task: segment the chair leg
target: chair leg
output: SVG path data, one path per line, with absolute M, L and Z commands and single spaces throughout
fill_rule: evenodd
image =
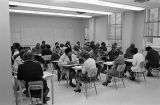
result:
M 123 77 L 121 77 L 121 79 L 123 83 L 124 88 L 125 88 L 125 84 L 124 83 Z
M 145 75 L 143 72 L 142 74 L 144 78 L 146 84 L 146 80 Z
M 157 69 L 157 76 L 159 79 L 159 71 Z
M 96 93 L 97 95 L 97 91 L 96 87 L 95 82 L 93 82 Z
M 115 76 L 114 78 L 114 82 L 116 90 L 117 90 L 117 86 Z
M 87 100 L 87 83 L 85 83 L 85 88 L 86 98 Z

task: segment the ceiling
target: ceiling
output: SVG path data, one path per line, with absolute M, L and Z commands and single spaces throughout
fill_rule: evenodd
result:
M 116 8 L 100 6 L 88 4 L 81 3 L 69 2 L 65 0 L 9 0 L 12 1 L 28 3 L 31 3 L 44 5 L 55 6 L 71 7 L 73 8 L 86 9 L 100 11 L 112 12 L 112 13 L 128 11 L 128 10 Z M 106 1 L 118 3 L 130 5 L 135 6 L 146 8 L 146 9 L 151 8 L 155 8 L 160 7 L 160 0 L 151 0 L 147 2 L 143 3 L 138 3 L 133 1 L 135 0 L 100 0 L 102 1 Z M 70 11 L 55 10 L 47 9 L 42 9 L 27 7 L 23 7 L 17 6 L 19 7 L 11 8 L 12 9 L 30 10 L 38 11 L 51 12 L 66 13 L 73 14 L 77 14 L 76 12 Z M 85 13 L 85 15 L 95 16 L 99 16 L 100 14 L 89 13 Z

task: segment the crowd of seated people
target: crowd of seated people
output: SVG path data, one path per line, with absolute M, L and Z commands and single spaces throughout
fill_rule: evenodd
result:
M 76 87 L 75 91 L 80 93 L 80 78 L 85 78 L 87 72 L 90 72 L 90 70 L 95 70 L 97 74 L 96 76 L 97 80 L 101 72 L 103 73 L 107 68 L 105 67 L 107 66 L 102 63 L 97 61 L 102 61 L 104 62 L 109 61 L 113 61 L 113 66 L 108 66 L 109 70 L 107 72 L 108 77 L 107 77 L 105 82 L 102 85 L 107 86 L 111 81 L 112 76 L 116 76 L 119 74 L 118 73 L 117 69 L 118 65 L 126 64 L 126 68 L 124 73 L 128 72 L 130 74 L 129 76 L 131 80 L 135 80 L 134 73 L 135 71 L 140 70 L 140 64 L 142 61 L 146 61 L 147 76 L 152 76 L 151 69 L 152 68 L 158 68 L 159 66 L 159 53 L 150 47 L 146 47 L 147 54 L 144 58 L 144 55 L 139 51 L 138 50 L 132 42 L 130 46 L 126 51 L 125 54 L 122 51 L 122 47 L 117 48 L 117 43 L 113 43 L 109 52 L 106 45 L 105 42 L 100 43 L 102 44 L 96 43 L 94 41 L 88 42 L 83 45 L 78 41 L 74 46 L 71 46 L 71 44 L 68 40 L 65 44 L 57 42 L 54 45 L 53 50 L 51 50 L 51 46 L 50 45 L 45 43 L 45 41 L 42 41 L 42 44 L 37 43 L 35 47 L 31 50 L 21 48 L 20 44 L 16 43 L 11 47 L 12 53 L 12 57 L 13 65 L 15 65 L 15 69 L 18 69 L 17 72 L 23 71 L 27 72 L 27 69 L 31 68 L 26 66 L 25 65 L 31 64 L 36 65 L 39 70 L 39 75 L 38 79 L 42 79 L 42 73 L 40 73 L 42 68 L 40 66 L 39 63 L 43 64 L 44 64 L 44 60 L 40 57 L 46 55 L 51 55 L 51 60 L 54 61 L 58 61 L 58 63 L 54 63 L 54 65 L 57 71 L 57 77 L 58 81 L 60 80 L 62 71 L 64 69 L 69 71 L 69 85 L 72 87 Z M 77 75 L 74 69 L 70 68 L 64 67 L 64 65 L 71 64 L 78 64 L 82 64 L 82 71 L 77 73 L 79 74 Z M 31 59 L 26 60 L 22 59 L 24 54 L 29 52 L 34 55 L 33 60 L 40 63 L 31 62 Z M 21 72 L 21 73 L 17 75 L 21 75 L 19 78 L 21 80 L 23 79 L 27 81 L 26 78 L 22 78 L 22 74 L 26 75 Z M 126 62 L 125 59 L 133 59 L 133 61 L 131 62 Z M 16 64 L 16 60 L 23 61 L 17 64 Z M 76 83 L 77 84 L 74 84 L 73 79 L 75 79 Z M 21 65 L 24 64 L 21 68 L 17 65 Z M 28 72 L 33 73 L 35 73 L 30 70 Z M 32 81 L 32 77 L 30 77 L 29 80 L 31 79 Z M 41 53 L 41 56 L 37 55 Z M 65 74 L 63 77 L 64 77 L 65 80 Z

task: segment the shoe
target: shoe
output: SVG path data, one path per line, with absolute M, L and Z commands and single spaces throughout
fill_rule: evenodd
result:
M 45 97 L 44 102 L 43 100 L 43 104 L 47 104 L 47 101 L 51 100 L 50 99 L 50 97 Z
M 81 90 L 82 89 L 77 89 L 73 91 L 78 92 L 79 92 L 80 94 Z
M 106 86 L 110 83 L 112 82 L 110 81 L 106 81 L 108 82 L 103 82 L 102 85 Z
M 149 77 L 153 77 L 153 74 L 152 73 L 148 73 L 147 76 Z
M 130 80 L 135 81 L 135 77 L 130 77 Z
M 70 83 L 68 84 L 72 87 L 76 87 L 76 85 L 72 83 Z

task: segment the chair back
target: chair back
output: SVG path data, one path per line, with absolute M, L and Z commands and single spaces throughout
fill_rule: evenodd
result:
M 42 59 L 45 61 L 50 61 L 51 59 L 51 55 L 45 55 L 41 57 L 43 58 Z
M 124 65 L 118 65 L 117 70 L 119 72 L 123 72 L 125 70 L 126 64 L 122 64 Z
M 98 69 L 96 68 L 92 68 L 94 69 L 89 69 L 91 70 L 87 71 L 87 76 L 90 77 L 95 77 L 97 74 Z
M 38 93 L 38 98 L 41 98 L 41 102 L 43 103 L 43 82 L 41 81 L 31 81 L 33 82 L 28 82 L 28 91 L 31 102 L 32 102 L 32 95 L 31 91 L 37 90 L 41 90 L 41 97 Z M 34 98 L 34 93 L 33 96 Z M 36 97 L 37 99 L 37 94 Z
M 139 66 L 142 72 L 143 69 L 145 72 L 145 67 L 146 63 L 147 62 L 143 61 L 142 62 L 141 61 Z

